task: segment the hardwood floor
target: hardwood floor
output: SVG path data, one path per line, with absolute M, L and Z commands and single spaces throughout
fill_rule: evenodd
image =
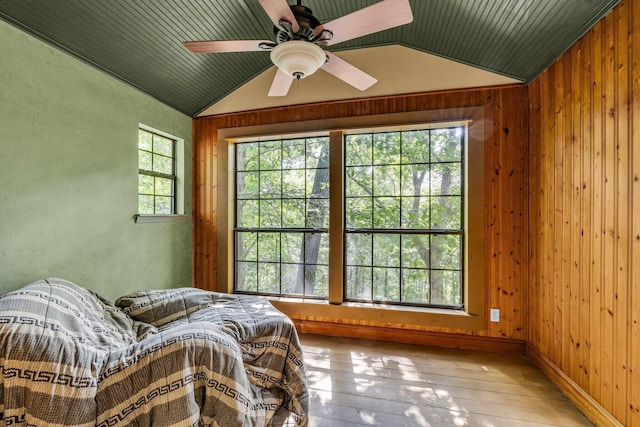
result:
M 304 334 L 300 334 L 310 391 L 310 426 L 354 426 L 369 425 L 394 427 L 405 426 L 554 426 L 588 426 L 592 425 L 566 397 L 536 368 L 523 356 L 464 351 Z

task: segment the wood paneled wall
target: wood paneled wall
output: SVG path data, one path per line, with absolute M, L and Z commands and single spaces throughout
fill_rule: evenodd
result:
M 528 345 L 536 356 L 554 366 L 572 382 L 624 425 L 640 427 L 640 236 L 640 0 L 624 1 L 529 86 L 529 212 L 528 310 L 529 314 Z
M 417 94 L 361 100 L 343 101 L 248 112 L 195 119 L 193 136 L 194 168 L 193 188 L 194 220 L 193 240 L 194 286 L 216 291 L 216 234 L 218 206 L 216 206 L 217 144 L 217 129 L 298 121 L 320 120 L 324 119 L 480 106 L 485 107 L 485 210 L 486 230 L 485 260 L 487 267 L 485 275 L 487 307 L 501 308 L 501 323 L 489 323 L 482 331 L 422 329 L 433 331 L 524 340 L 523 285 L 526 272 L 523 265 L 525 244 L 524 237 L 525 192 L 524 187 L 526 136 L 524 86 L 507 87 L 426 94 Z M 419 329 L 416 325 L 385 325 L 378 326 Z M 350 323 L 349 319 L 327 319 L 346 323 Z M 367 326 L 377 326 L 369 321 Z

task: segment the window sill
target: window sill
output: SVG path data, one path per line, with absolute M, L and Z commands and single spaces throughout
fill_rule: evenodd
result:
M 286 298 L 278 297 L 267 297 L 277 309 L 292 318 L 299 319 L 320 318 L 330 321 L 344 322 L 348 320 L 353 321 L 359 321 L 374 322 L 384 326 L 395 325 L 405 325 L 409 324 L 445 328 L 475 330 L 486 330 L 485 317 L 482 313 L 476 314 L 470 313 L 463 310 L 453 310 L 437 308 L 400 306 L 380 304 L 360 303 L 353 302 L 336 305 L 324 300 Z
M 184 214 L 170 215 L 149 215 L 135 214 L 134 219 L 135 223 L 149 223 L 172 222 L 184 222 L 188 220 L 189 216 Z

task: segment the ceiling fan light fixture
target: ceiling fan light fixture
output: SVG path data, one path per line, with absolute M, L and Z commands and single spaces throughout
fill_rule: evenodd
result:
M 305 78 L 314 73 L 326 62 L 326 55 L 323 49 L 319 46 L 311 42 L 296 40 L 292 40 L 279 44 L 273 48 L 270 55 L 272 61 L 280 70 L 288 75 L 297 79 Z

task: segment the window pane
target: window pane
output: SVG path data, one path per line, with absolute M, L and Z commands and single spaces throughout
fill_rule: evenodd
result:
M 259 213 L 259 200 L 244 200 L 242 201 L 238 201 L 236 205 L 237 225 L 239 227 L 255 228 L 259 227 L 259 222 L 260 218 Z
M 301 257 L 304 233 L 281 233 L 281 258 L 282 262 L 293 263 L 298 263 L 303 261 Z
M 400 227 L 400 199 L 393 197 L 377 197 L 373 199 L 374 203 L 373 221 L 375 229 L 396 229 Z
M 404 235 L 401 240 L 402 252 L 402 266 L 409 268 L 427 268 L 429 261 L 429 251 L 430 247 L 429 243 L 430 235 Z
M 373 228 L 373 222 L 372 200 L 364 198 L 349 198 L 345 200 L 346 218 L 346 228 Z
M 328 228 L 329 218 L 329 199 L 309 199 L 307 209 L 307 227 L 312 228 Z
M 139 174 L 139 184 L 138 193 L 141 195 L 154 195 L 154 177 L 149 175 Z
M 264 171 L 260 172 L 260 197 L 264 199 L 267 198 L 281 198 L 282 196 L 281 190 L 282 180 L 282 174 L 279 170 L 277 171 Z
M 400 195 L 400 166 L 375 166 L 373 170 L 374 181 L 373 188 L 373 194 L 376 196 L 396 196 Z
M 152 151 L 152 134 L 149 132 L 139 129 L 138 136 L 138 148 L 141 150 Z
M 286 200 L 286 199 L 282 201 L 283 211 L 282 226 L 289 228 L 305 228 L 305 199 L 296 199 Z
M 139 169 L 149 171 L 153 170 L 152 169 L 152 153 L 145 151 L 139 151 Z
M 345 193 L 346 197 L 372 196 L 373 175 L 373 168 L 369 166 L 364 167 L 350 167 L 346 168 Z
M 403 132 L 402 139 L 402 155 L 404 164 L 425 163 L 429 163 L 429 141 L 429 130 L 420 130 L 418 131 L 413 131 Z
M 440 269 L 461 269 L 461 236 L 457 235 L 435 235 L 431 237 L 431 268 Z
M 430 292 L 429 271 L 425 269 L 402 269 L 402 301 L 410 303 L 422 303 L 426 304 L 430 303 Z
M 173 205 L 173 197 L 155 196 L 155 214 L 163 214 L 165 215 L 172 214 L 173 209 L 172 205 Z
M 308 296 L 314 296 L 328 298 L 328 266 L 318 265 L 307 265 L 305 269 L 305 281 L 304 294 Z
M 368 266 L 372 265 L 372 235 L 367 233 L 350 233 L 346 235 L 346 261 L 347 265 L 361 265 Z
M 372 134 L 361 134 L 359 135 L 345 135 L 345 147 L 346 151 L 345 160 L 345 165 L 349 166 L 356 165 L 369 165 L 373 162 Z
M 445 270 L 433 270 L 431 273 L 431 304 L 448 305 L 461 305 L 461 271 Z
M 402 199 L 402 229 L 430 229 L 430 205 L 429 203 L 430 199 L 426 197 L 406 197 Z
M 156 195 L 167 196 L 173 196 L 173 180 L 166 178 L 161 178 L 155 177 L 155 191 Z
M 236 154 L 236 167 L 238 171 L 255 171 L 259 170 L 259 143 L 245 143 L 241 144 L 235 144 Z
M 260 222 L 259 226 L 263 228 L 268 228 L 281 227 L 281 213 L 282 201 L 278 199 L 279 200 L 262 200 L 259 202 L 260 206 Z
M 240 261 L 257 261 L 258 259 L 257 233 L 251 232 L 237 232 L 236 235 L 236 259 Z
M 305 197 L 305 174 L 304 170 L 284 170 L 282 173 L 282 197 L 287 198 L 301 198 Z
M 281 292 L 284 294 L 298 294 L 302 295 L 303 291 L 303 287 L 300 285 L 298 285 L 298 280 L 300 276 L 300 284 L 302 284 L 302 274 L 304 270 L 304 264 L 293 264 L 283 263 L 280 264 L 281 272 Z
M 426 196 L 430 194 L 429 184 L 430 186 L 429 173 L 429 165 L 426 164 L 402 165 L 402 195 L 409 196 Z
M 329 194 L 329 170 L 325 168 L 321 169 L 312 169 L 307 171 L 307 181 L 306 188 L 308 197 L 319 198 L 327 198 Z
M 173 157 L 173 141 L 169 139 L 155 135 L 154 134 L 153 143 L 153 152 L 169 157 Z
M 306 166 L 308 169 L 323 168 L 327 168 L 329 165 L 329 138 L 309 138 L 307 143 L 306 156 Z
M 439 164 L 432 164 L 430 174 L 431 195 L 461 195 L 461 163 L 441 163 Z
M 154 214 L 154 197 L 152 196 L 139 195 L 138 200 L 138 214 Z
M 373 265 L 381 267 L 400 267 L 400 234 L 373 234 Z
M 373 268 L 373 299 L 379 301 L 400 301 L 400 268 Z
M 261 143 L 260 144 L 260 153 L 259 166 L 261 170 L 282 170 L 281 151 L 281 141 L 266 141 Z
M 265 293 L 280 293 L 280 274 L 279 263 L 274 263 L 258 262 L 258 292 Z
M 431 131 L 431 162 L 441 162 L 460 161 L 462 154 L 462 138 L 463 132 L 462 128 L 448 128 L 443 129 L 435 129 Z
M 155 154 L 153 154 L 153 171 L 156 172 L 168 174 L 173 174 L 173 162 L 172 158 L 167 157 Z
M 280 233 L 262 233 L 258 233 L 258 260 L 261 261 L 280 262 Z
M 289 140 L 283 141 L 282 156 L 282 168 L 286 170 L 299 169 L 305 169 L 305 139 L 300 139 L 298 140 Z
M 235 262 L 236 268 L 235 267 L 236 274 L 236 289 L 242 291 L 250 291 L 257 292 L 258 288 L 257 285 L 258 281 L 257 276 L 257 262 Z
M 236 195 L 238 199 L 254 199 L 259 197 L 259 172 L 238 172 L 236 175 Z
M 374 134 L 373 138 L 374 148 L 373 154 L 374 164 L 380 165 L 381 164 L 400 164 L 400 132 L 391 132 L 389 133 L 382 133 Z
M 368 267 L 346 266 L 346 297 L 349 299 L 357 299 L 372 300 L 372 267 Z
M 431 198 L 431 228 L 436 229 L 452 229 L 456 230 L 462 228 L 461 220 L 462 222 L 462 202 L 459 196 L 444 196 L 442 197 L 435 197 Z
M 315 265 L 318 264 L 328 265 L 328 233 L 305 233 L 305 264 Z

